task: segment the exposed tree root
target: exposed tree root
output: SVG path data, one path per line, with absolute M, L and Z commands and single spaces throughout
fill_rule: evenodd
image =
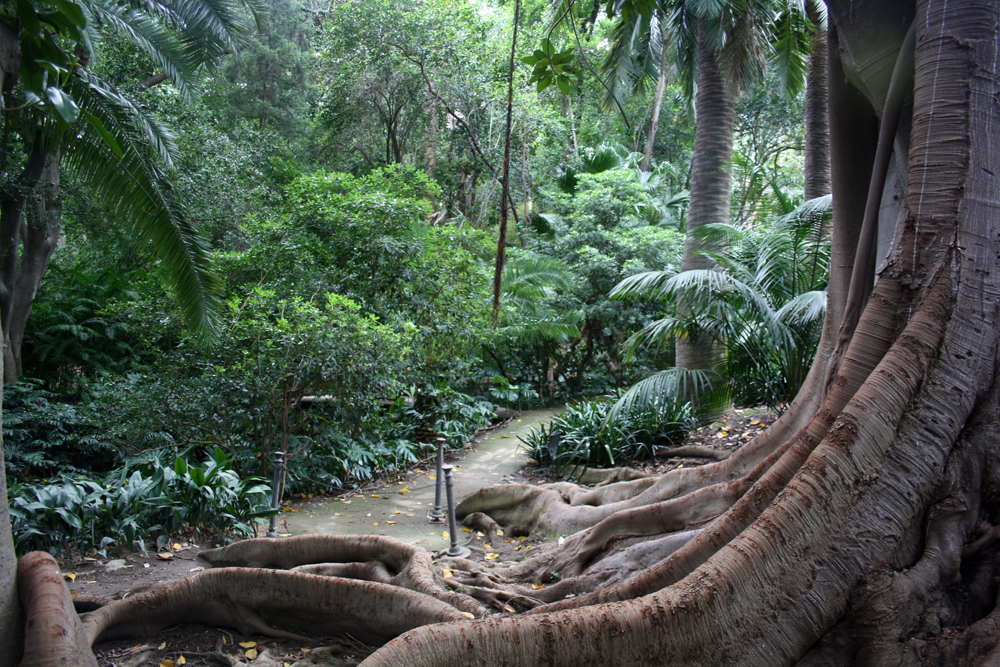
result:
M 710 458 L 719 461 L 727 459 L 734 453 L 730 450 L 723 450 L 707 447 L 695 445 L 687 445 L 671 448 L 658 448 L 653 454 L 658 458 L 688 457 L 705 458 Z
M 89 648 L 90 644 L 72 604 L 69 593 L 56 562 L 49 554 L 42 552 L 31 552 L 18 560 L 18 581 L 22 606 L 25 616 L 25 638 L 24 651 L 20 667 L 48 667 L 52 665 L 70 665 L 82 667 L 97 667 L 97 662 Z
M 302 640 L 302 632 L 319 636 L 346 634 L 375 643 L 381 643 L 409 629 L 430 623 L 464 619 L 463 614 L 450 605 L 420 593 L 379 583 L 272 570 L 243 568 L 221 568 L 202 572 L 190 578 L 166 583 L 156 588 L 111 604 L 89 614 L 83 623 L 90 644 L 113 637 L 150 634 L 182 622 L 194 622 L 233 628 L 246 634 L 257 633 L 267 636 Z M 278 628 L 276 624 L 297 630 L 292 632 Z
M 432 572 L 431 555 L 425 550 L 389 537 L 368 536 L 304 535 L 288 538 L 263 538 L 241 541 L 223 548 L 202 552 L 201 557 L 215 567 L 241 567 L 290 569 L 308 566 L 304 571 L 315 573 L 328 573 L 334 576 L 354 576 L 359 579 L 395 585 L 434 597 L 453 606 L 459 610 L 481 616 L 485 613 L 483 606 L 473 598 L 446 590 L 437 583 Z

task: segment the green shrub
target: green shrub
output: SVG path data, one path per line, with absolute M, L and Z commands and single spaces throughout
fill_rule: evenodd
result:
M 103 553 L 110 544 L 145 549 L 144 538 L 157 532 L 170 534 L 189 528 L 245 537 L 255 535 L 253 521 L 270 515 L 271 487 L 260 478 L 250 477 L 241 479 L 232 468 L 233 460 L 218 447 L 201 467 L 190 464 L 184 457 L 175 457 L 172 466 L 164 465 L 158 457 L 137 461 L 105 476 L 103 483 L 62 475 L 55 481 L 11 485 L 9 492 L 9 505 L 16 548 L 20 553 L 40 549 L 53 549 L 64 552 L 95 549 Z
M 691 404 L 677 398 L 672 398 L 645 405 L 611 420 L 606 417 L 616 401 L 602 398 L 571 404 L 561 413 L 554 417 L 548 426 L 542 425 L 539 430 L 532 430 L 523 440 L 525 447 L 539 464 L 548 465 L 561 470 L 572 466 L 611 467 L 626 461 L 647 459 L 652 456 L 656 447 L 673 444 L 681 440 L 696 424 Z

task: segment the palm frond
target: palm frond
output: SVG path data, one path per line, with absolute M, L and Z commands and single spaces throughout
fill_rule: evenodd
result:
M 120 96 L 98 85 L 93 76 L 78 72 L 71 83 L 71 89 L 82 110 L 98 118 L 108 128 L 113 128 L 119 151 L 113 150 L 100 135 L 86 126 L 67 131 L 62 138 L 66 162 L 106 205 L 129 226 L 141 251 L 157 259 L 157 269 L 165 283 L 171 287 L 186 322 L 197 335 L 208 336 L 214 331 L 221 307 L 219 282 L 212 271 L 208 247 L 187 218 L 165 174 L 157 165 L 157 153 L 165 149 L 149 143 L 151 122 Z
M 654 408 L 657 404 L 671 398 L 684 397 L 696 405 L 704 403 L 706 398 L 712 395 L 721 383 L 721 378 L 717 372 L 706 370 L 695 370 L 675 367 L 658 372 L 636 383 L 621 396 L 607 414 L 604 424 L 610 424 L 634 411 Z

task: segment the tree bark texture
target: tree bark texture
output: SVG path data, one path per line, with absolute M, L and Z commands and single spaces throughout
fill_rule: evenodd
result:
M 806 86 L 805 148 L 804 163 L 804 198 L 808 200 L 831 193 L 830 174 L 830 143 L 828 113 L 828 59 L 827 55 L 828 45 L 826 30 L 819 26 L 819 15 L 816 3 L 822 0 L 811 0 L 807 5 L 808 17 L 815 27 L 812 35 Z
M 717 56 L 706 44 L 704 36 L 700 31 L 698 45 L 698 63 L 696 105 L 696 131 L 686 236 L 680 271 L 713 268 L 712 260 L 699 254 L 695 233 L 702 225 L 728 222 L 730 213 L 731 179 L 729 164 L 732 160 L 735 106 L 733 98 L 719 66 Z M 676 366 L 691 369 L 711 368 L 719 361 L 721 348 L 706 337 L 697 338 L 681 337 L 676 340 Z M 679 309 L 683 314 L 684 308 L 682 303 Z

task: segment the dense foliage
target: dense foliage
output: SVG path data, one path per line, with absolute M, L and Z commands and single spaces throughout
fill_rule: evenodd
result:
M 214 67 L 156 80 L 165 61 L 121 30 L 95 32 L 100 55 L 88 67 L 143 126 L 158 180 L 201 263 L 211 302 L 198 312 L 163 276 L 173 265 L 151 252 L 154 241 L 135 234 L 81 159 L 64 160 L 57 178 L 36 186 L 28 223 L 57 219 L 59 240 L 30 309 L 22 347 L 21 379 L 5 391 L 4 444 L 18 547 L 103 548 L 112 542 L 130 546 L 151 533 L 193 528 L 246 534 L 266 501 L 275 451 L 288 456 L 287 492 L 353 488 L 427 457 L 436 436 L 459 448 L 502 407 L 524 408 L 617 393 L 673 364 L 671 333 L 709 334 L 729 348 L 727 367 L 709 380 L 741 402 L 779 406 L 796 388 L 814 347 L 827 252 L 821 217 L 790 215 L 801 194 L 801 102 L 774 95 L 775 81 L 748 85 L 739 107 L 732 226 L 707 230 L 703 249 L 723 270 L 699 278 L 677 274 L 684 238 L 695 124 L 684 78 L 667 81 L 657 108 L 661 125 L 643 161 L 660 52 L 645 34 L 646 55 L 621 51 L 622 17 L 591 17 L 579 33 L 560 23 L 546 3 L 525 2 L 517 55 L 510 164 L 512 211 L 498 323 L 489 321 L 506 109 L 506 54 L 510 47 L 512 6 L 432 0 L 407 3 L 337 0 L 325 8 L 288 0 L 271 0 L 268 10 L 249 2 L 240 18 L 239 54 L 210 53 Z M 694 424 L 696 395 L 653 383 L 660 389 L 611 413 L 612 400 L 574 402 L 552 428 L 561 432 L 559 451 L 548 449 L 548 430 L 530 442 L 539 463 L 609 465 L 650 454 L 654 445 L 677 440 Z M 5 139 L 3 187 L 14 191 L 34 141 L 22 117 Z M 527 85 L 541 65 L 539 43 L 567 56 L 549 86 Z M 611 292 L 663 284 L 658 299 L 615 300 Z M 699 305 L 679 321 L 672 304 L 682 297 Z M 32 110 L 61 113 L 57 92 Z M 197 311 L 202 335 L 185 326 Z M 14 95 L 35 94 L 22 82 Z M 101 122 L 85 117 L 90 134 Z

